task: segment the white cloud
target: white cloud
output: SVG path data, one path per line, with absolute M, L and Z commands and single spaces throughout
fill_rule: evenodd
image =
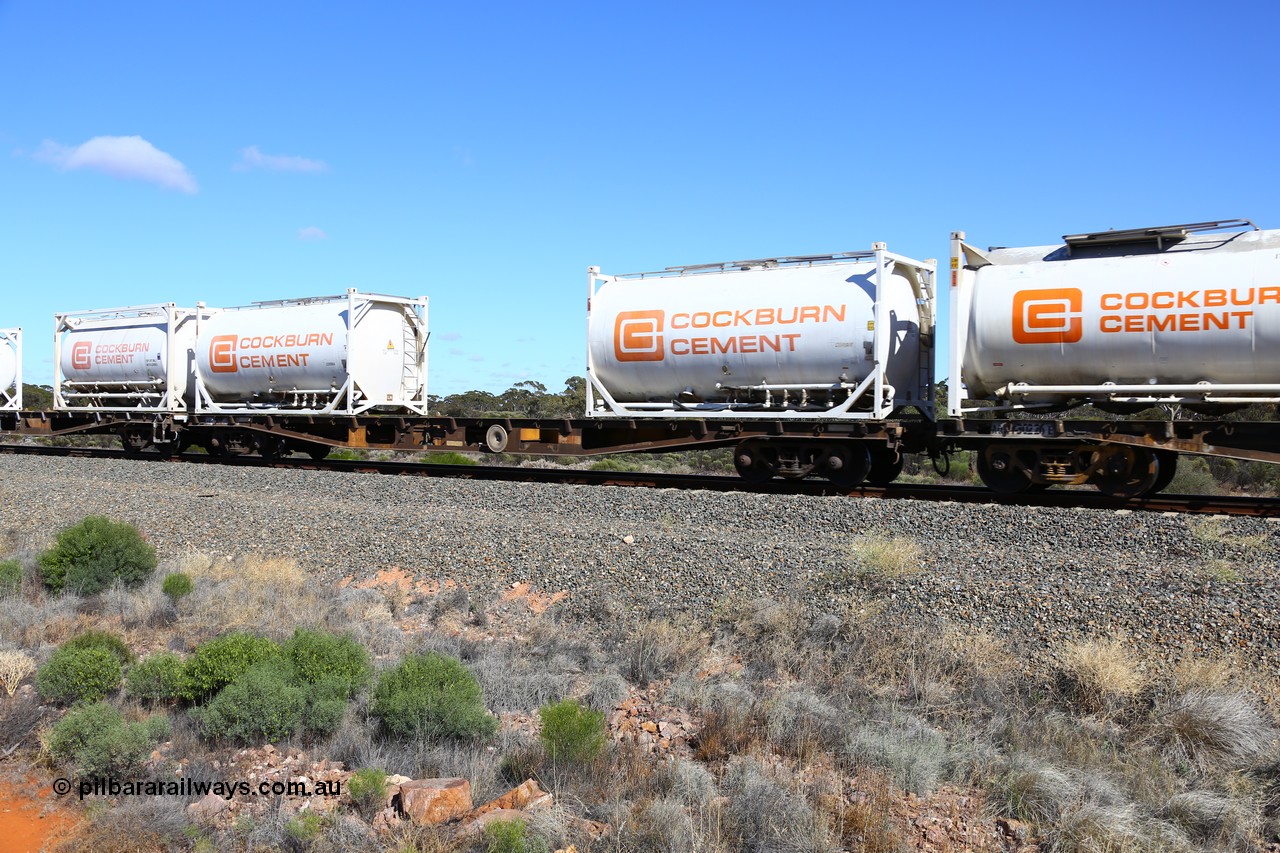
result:
M 455 341 L 460 340 L 462 336 L 459 332 L 444 332 L 439 336 L 446 341 Z
M 250 146 L 241 150 L 241 160 L 232 167 L 240 172 L 256 168 L 274 171 L 311 172 L 327 172 L 329 168 L 328 164 L 322 161 L 296 156 L 270 155 L 262 153 L 257 146 Z
M 452 348 L 447 352 L 451 356 L 460 357 L 466 354 L 464 350 L 454 347 L 456 348 Z
M 65 146 L 47 139 L 32 156 L 39 161 L 51 164 L 63 170 L 90 169 L 120 178 L 143 180 L 193 195 L 198 189 L 196 182 L 183 164 L 167 153 L 158 149 L 140 136 L 97 136 L 76 147 Z
M 328 240 L 328 235 L 323 229 L 313 226 L 308 226 L 298 230 L 297 235 L 299 240 L 310 242 Z
M 483 362 L 485 359 L 485 357 L 481 355 L 472 355 L 469 360 L 472 362 Z

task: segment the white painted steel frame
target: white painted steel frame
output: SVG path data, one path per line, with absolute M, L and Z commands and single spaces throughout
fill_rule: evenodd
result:
M 165 412 L 183 415 L 187 413 L 185 378 L 188 352 L 183 350 L 179 359 L 177 331 L 180 327 L 197 320 L 202 307 L 196 309 L 178 308 L 175 302 L 148 305 L 61 313 L 55 314 L 54 364 L 54 409 L 64 411 L 124 412 Z M 163 322 L 166 340 L 166 379 L 146 383 L 73 383 L 63 377 L 61 358 L 63 332 L 73 331 L 75 326 L 89 320 L 112 320 L 119 327 L 143 327 Z M 70 400 L 103 400 L 134 401 L 132 405 L 74 404 Z M 120 386 L 117 390 L 106 390 L 111 385 Z M 142 385 L 150 385 L 150 391 Z
M 877 298 L 874 305 L 875 331 L 872 370 L 861 383 L 836 383 L 825 385 L 765 385 L 743 386 L 742 390 L 785 391 L 849 391 L 849 397 L 842 403 L 824 410 L 782 408 L 759 410 L 760 404 L 697 404 L 683 405 L 672 402 L 619 403 L 597 377 L 590 344 L 591 305 L 600 284 L 628 278 L 675 277 L 688 273 L 703 274 L 739 264 L 762 261 L 699 265 L 694 267 L 675 267 L 655 272 L 603 276 L 598 266 L 588 267 L 586 418 L 627 418 L 769 420 L 884 420 L 900 405 L 927 406 L 932 417 L 931 393 L 925 395 L 926 400 L 897 400 L 895 388 L 886 381 L 891 328 L 886 300 Z M 922 262 L 887 251 L 885 243 L 875 242 L 871 251 L 839 253 L 835 255 L 777 259 L 779 263 L 812 263 L 875 259 L 877 295 L 896 265 L 908 266 L 919 274 L 921 288 L 916 294 L 921 342 L 933 336 L 936 264 L 929 261 Z M 870 392 L 873 402 L 869 411 L 850 411 L 856 402 Z M 601 407 L 597 409 L 597 393 Z
M 346 318 L 346 345 L 347 359 L 346 380 L 340 388 L 308 389 L 286 392 L 296 398 L 312 397 L 317 404 L 292 406 L 265 405 L 257 406 L 239 401 L 224 403 L 213 400 L 201 375 L 199 358 L 195 358 L 196 380 L 196 412 L 209 414 L 358 415 L 380 407 L 392 407 L 427 416 L 427 343 L 429 336 L 427 324 L 428 297 L 412 298 L 365 292 L 352 288 L 342 295 L 268 301 L 223 310 L 252 310 L 263 307 L 278 307 L 346 301 L 347 305 Z M 400 384 L 401 397 L 392 401 L 373 401 L 363 398 L 354 378 L 357 374 L 357 347 L 352 346 L 354 336 L 359 334 L 355 311 L 357 303 L 398 305 L 413 335 L 413 363 L 404 365 L 407 369 Z M 411 373 L 416 388 L 407 394 L 405 378 Z M 202 338 L 197 328 L 197 346 Z
M 1230 384 L 1203 382 L 1192 384 L 1118 384 L 1110 382 L 1069 385 L 1034 385 L 1023 383 L 1002 386 L 994 392 L 1003 405 L 964 407 L 963 374 L 971 307 L 974 302 L 978 267 L 988 264 L 981 251 L 967 244 L 965 231 L 951 233 L 950 370 L 948 378 L 948 416 L 961 418 L 965 413 L 1044 409 L 1060 403 L 1018 403 L 1016 397 L 1030 395 L 1056 395 L 1063 401 L 1087 398 L 1094 401 L 1152 405 L 1280 403 L 1280 384 Z
M 19 326 L 15 328 L 0 329 L 0 346 L 7 346 L 13 350 L 15 358 L 15 380 L 12 392 L 5 388 L 0 388 L 0 410 L 21 410 L 23 403 L 22 348 L 22 330 Z

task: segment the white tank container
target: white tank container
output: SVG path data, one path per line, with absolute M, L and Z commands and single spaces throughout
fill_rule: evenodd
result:
M 176 412 L 187 408 L 192 380 L 191 352 L 195 341 L 197 309 L 180 308 L 172 303 L 56 314 L 55 358 L 56 362 L 55 409 L 106 409 L 110 410 L 159 409 Z
M 1129 402 L 1164 400 L 1186 402 L 1234 402 L 1275 397 L 1280 384 L 1280 231 L 1247 231 L 1227 234 L 1194 233 L 1164 244 L 1102 246 L 1069 250 L 1066 245 L 972 251 L 955 313 L 963 346 L 962 378 L 970 398 L 1028 403 L 1081 399 Z
M 403 407 L 425 412 L 426 388 L 426 353 L 425 301 L 351 292 L 346 295 L 270 303 L 221 310 L 201 324 L 196 349 L 196 361 L 202 392 L 202 408 L 296 411 L 362 411 L 377 407 Z
M 20 367 L 21 353 L 20 347 L 21 329 L 0 329 L 0 409 L 15 409 L 21 407 Z
M 603 394 L 618 404 L 631 404 L 632 413 L 702 406 L 701 415 L 735 413 L 719 404 L 738 404 L 740 412 L 752 401 L 769 400 L 769 410 L 820 411 L 879 372 L 892 398 L 886 405 L 932 403 L 922 381 L 922 325 L 932 337 L 932 265 L 892 256 L 882 250 L 887 265 L 883 282 L 877 282 L 878 263 L 875 252 L 805 259 L 677 268 L 661 273 L 619 277 L 593 275 L 588 335 L 590 373 Z

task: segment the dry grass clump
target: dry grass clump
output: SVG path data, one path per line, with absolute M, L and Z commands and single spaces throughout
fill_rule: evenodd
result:
M 689 624 L 678 624 L 665 620 L 649 620 L 631 630 L 623 644 L 621 667 L 624 675 L 635 684 L 643 686 L 659 678 L 672 675 L 682 669 L 707 647 L 707 637 L 701 630 Z
M 1015 758 L 1006 772 L 997 782 L 996 790 L 1003 810 L 1019 819 L 1041 824 L 1055 820 L 1081 799 L 1081 787 L 1075 774 L 1046 762 L 1023 756 Z
M 26 649 L 37 650 L 46 645 L 57 645 L 80 633 L 92 624 L 92 618 L 79 612 L 82 600 L 74 594 L 51 595 L 39 589 L 32 598 L 10 597 L 0 598 L 0 638 Z
M 1135 697 L 1147 684 L 1147 679 L 1135 664 L 1133 650 L 1119 640 L 1090 639 L 1068 644 L 1060 656 L 1061 674 L 1068 692 L 1072 699 L 1088 712 L 1094 713 L 1110 709 Z
M 843 715 L 831 704 L 813 692 L 801 686 L 796 685 L 780 689 L 764 710 L 765 727 L 770 743 L 781 750 L 804 760 L 819 752 L 837 749 L 843 738 Z
M 843 749 L 844 756 L 856 770 L 878 771 L 887 774 L 896 787 L 922 795 L 930 793 L 948 776 L 955 775 L 961 763 L 952 753 L 946 735 L 919 717 L 891 713 L 888 719 L 865 721 L 849 734 Z
M 1184 763 L 1201 771 L 1240 769 L 1250 764 L 1273 746 L 1278 731 L 1243 693 L 1194 689 L 1175 697 L 1156 710 L 1155 717 L 1158 737 L 1172 761 Z
M 770 773 L 760 761 L 750 756 L 735 756 L 728 764 L 721 783 L 721 790 L 729 798 L 726 817 L 729 833 L 738 844 L 732 849 L 755 853 L 817 853 L 838 849 L 824 820 L 800 793 Z
M 194 580 L 194 591 L 179 602 L 178 611 L 184 635 L 191 643 L 234 631 L 247 631 L 281 641 L 290 637 L 296 627 L 314 628 L 322 624 L 335 596 L 331 589 L 305 572 L 291 559 L 250 555 L 236 558 L 191 558 L 185 572 Z
M 1230 796 L 1206 791 L 1188 791 L 1172 796 L 1163 810 L 1163 816 L 1175 824 L 1197 842 L 1225 849 L 1249 849 L 1248 839 L 1258 834 L 1261 823 L 1253 803 L 1235 801 Z
M 189 843 L 185 808 L 188 802 L 182 797 L 157 796 L 153 797 L 124 797 L 112 807 L 92 810 L 90 819 L 81 825 L 75 833 L 58 847 L 59 853 L 79 853 L 84 850 L 103 851 L 107 853 L 138 853 L 186 848 Z
M 918 543 L 909 537 L 892 537 L 879 534 L 869 534 L 857 538 L 848 548 L 848 556 L 851 570 L 855 576 L 864 580 L 873 578 L 894 579 L 920 571 L 922 567 L 920 559 L 922 551 Z
M 1088 802 L 1066 812 L 1045 834 L 1053 849 L 1125 853 L 1189 853 L 1196 848 L 1175 825 L 1143 816 L 1133 804 L 1107 805 Z
M 0 704 L 0 758 L 4 758 L 23 746 L 31 744 L 45 713 L 45 709 L 35 696 L 23 696 L 8 699 Z

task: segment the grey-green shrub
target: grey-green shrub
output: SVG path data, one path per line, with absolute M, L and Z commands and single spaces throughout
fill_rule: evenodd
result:
M 158 562 L 155 551 L 132 526 L 99 516 L 90 516 L 59 533 L 54 547 L 39 555 L 38 559 L 44 584 L 55 592 L 67 590 L 83 595 L 97 594 L 117 580 L 128 586 L 136 586 L 146 579 L 155 568 Z
M 474 677 L 458 660 L 433 652 L 422 655 L 409 655 L 396 667 L 383 673 L 375 689 L 372 710 L 389 733 L 400 738 L 437 738 L 448 737 L 474 739 L 493 736 L 497 729 L 497 720 L 485 712 L 480 687 Z
M 97 648 L 111 653 L 123 667 L 132 662 L 134 656 L 122 638 L 109 632 L 93 630 L 82 633 L 66 641 L 60 647 L 64 649 L 82 649 Z
M 279 656 L 279 647 L 271 640 L 241 632 L 237 632 L 219 637 L 200 645 L 185 665 L 182 698 L 192 701 L 198 701 L 211 696 L 238 678 L 255 665 Z
M 20 561 L 16 559 L 0 560 L 0 597 L 16 595 L 21 591 L 23 570 Z
M 360 690 L 369 680 L 372 673 L 368 653 L 351 635 L 336 635 L 321 631 L 298 628 L 292 638 L 284 643 L 281 650 L 285 658 L 290 661 L 301 681 L 312 684 L 326 680 L 341 685 L 342 698 L 348 698 Z
M 59 648 L 37 672 L 35 682 L 37 690 L 44 699 L 64 704 L 79 702 L 95 702 L 103 698 L 118 687 L 121 683 L 122 671 L 119 661 L 112 653 L 100 648 Z
M 145 658 L 130 668 L 126 678 L 126 691 L 132 697 L 151 703 L 158 703 L 171 701 L 181 697 L 185 683 L 185 667 L 181 657 L 171 652 L 159 652 Z
M 145 722 L 126 723 L 120 711 L 102 702 L 72 709 L 51 730 L 48 742 L 51 755 L 60 763 L 72 766 L 85 776 L 105 776 L 118 775 L 140 767 L 157 741 L 167 734 L 167 721 L 162 718 L 154 718 Z
M 560 702 L 544 706 L 539 713 L 541 724 L 540 737 L 551 759 L 565 761 L 587 761 L 599 754 L 606 741 L 605 714 L 580 705 L 576 700 L 567 699 Z
M 261 741 L 272 742 L 289 737 L 300 729 L 307 704 L 306 691 L 292 682 L 290 666 L 282 660 L 268 660 L 250 668 L 221 690 L 206 706 L 191 711 L 206 737 L 249 744 Z

